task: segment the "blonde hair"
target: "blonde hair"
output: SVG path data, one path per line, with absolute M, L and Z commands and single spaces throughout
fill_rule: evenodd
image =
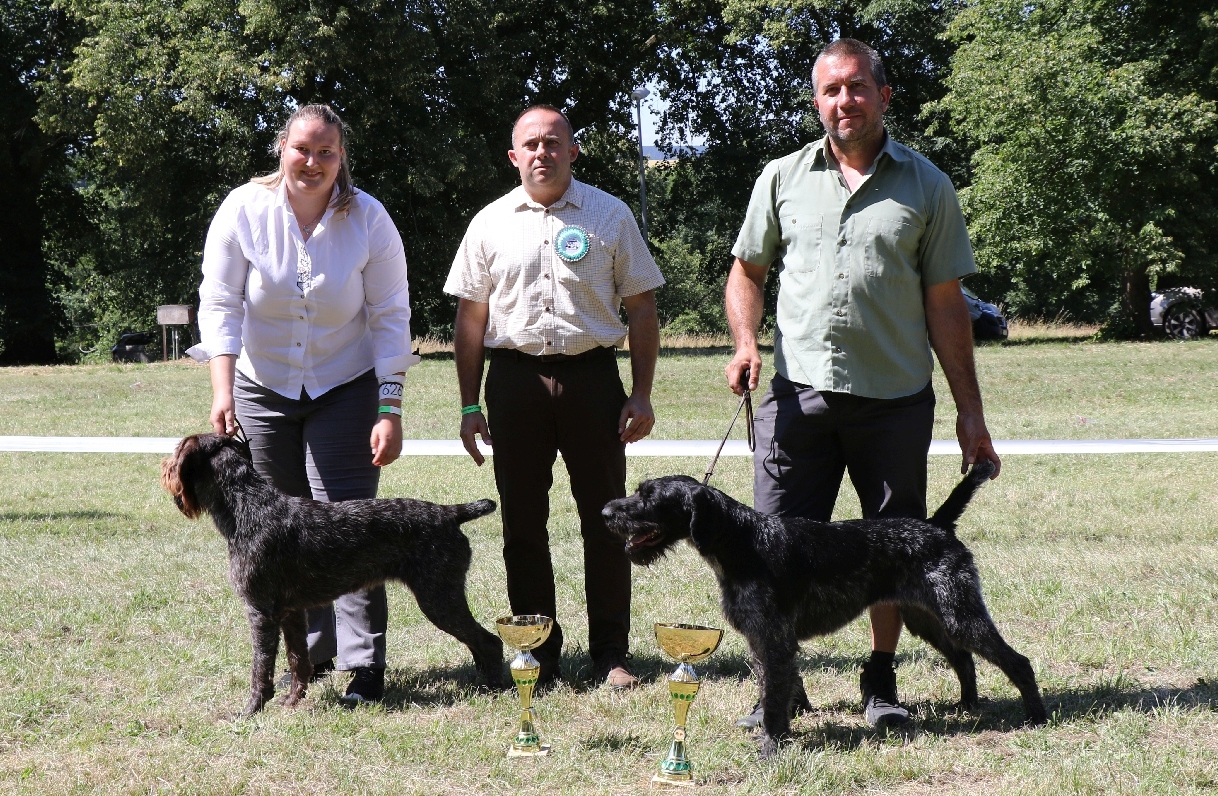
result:
M 284 177 L 282 162 L 282 155 L 291 125 L 298 120 L 318 120 L 328 125 L 338 128 L 341 153 L 341 163 L 335 182 L 339 192 L 330 204 L 338 212 L 348 212 L 356 191 L 352 179 L 347 153 L 348 127 L 331 107 L 325 104 L 304 105 L 292 113 L 277 134 L 269 149 L 270 153 L 280 160 L 280 165 L 275 171 L 259 177 L 255 177 L 250 181 L 276 190 L 282 182 Z

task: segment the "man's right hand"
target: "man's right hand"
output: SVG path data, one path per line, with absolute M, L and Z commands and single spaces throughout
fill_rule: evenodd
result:
M 761 369 L 761 358 L 756 348 L 738 350 L 725 369 L 725 373 L 729 387 L 736 395 L 741 396 L 744 391 L 742 386 L 743 376 L 747 370 L 748 387 L 749 391 L 756 391 L 759 381 L 759 376 Z
M 462 416 L 460 436 L 466 450 L 478 466 L 482 465 L 485 460 L 476 443 L 475 435 L 481 436 L 483 442 L 489 446 L 493 444 L 485 417 L 481 411 Z

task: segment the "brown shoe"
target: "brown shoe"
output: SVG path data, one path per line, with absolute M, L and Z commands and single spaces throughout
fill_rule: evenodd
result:
M 636 688 L 640 684 L 638 678 L 633 675 L 625 665 L 619 665 L 610 669 L 605 679 L 605 683 L 613 690 L 624 690 Z

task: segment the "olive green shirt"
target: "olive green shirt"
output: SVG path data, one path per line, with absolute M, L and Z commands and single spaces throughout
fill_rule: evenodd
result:
M 777 372 L 791 381 L 818 389 L 878 398 L 897 398 L 918 392 L 929 382 L 933 366 L 925 318 L 923 288 L 977 271 L 965 224 L 951 180 L 922 156 L 888 137 L 864 182 L 851 194 L 824 139 L 768 164 L 756 182 L 740 234 L 732 251 L 736 258 L 765 267 L 781 259 L 774 360 Z

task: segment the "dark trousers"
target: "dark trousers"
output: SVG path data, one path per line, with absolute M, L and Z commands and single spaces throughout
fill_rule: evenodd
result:
M 578 359 L 545 362 L 536 357 L 499 349 L 493 350 L 485 388 L 488 425 L 494 442 L 494 470 L 501 503 L 508 596 L 513 614 L 543 614 L 557 619 L 554 578 L 547 527 L 552 470 L 557 454 L 561 451 L 578 511 L 583 542 L 586 599 L 589 624 L 589 652 L 598 666 L 627 653 L 630 605 L 630 566 L 621 541 L 609 535 L 600 512 L 608 501 L 625 496 L 625 447 L 616 428 L 625 397 L 613 349 L 603 348 Z M 541 659 L 556 661 L 561 648 L 561 631 L 534 653 Z
M 894 399 L 877 399 L 832 392 L 822 392 L 775 375 L 755 414 L 756 448 L 754 456 L 754 508 L 763 513 L 830 521 L 844 472 L 848 472 L 861 504 L 864 518 L 901 517 L 926 519 L 927 457 L 931 441 L 935 399 L 931 385 L 912 395 Z
M 238 371 L 234 387 L 235 412 L 243 430 L 249 439 L 255 470 L 285 494 L 328 502 L 376 497 L 380 470 L 372 462 L 369 439 L 376 420 L 379 402 L 377 380 L 370 371 L 315 398 L 289 399 L 257 384 Z M 315 664 L 337 657 L 337 669 L 386 667 L 387 597 L 383 585 L 343 596 L 333 604 L 307 610 L 310 661 Z

